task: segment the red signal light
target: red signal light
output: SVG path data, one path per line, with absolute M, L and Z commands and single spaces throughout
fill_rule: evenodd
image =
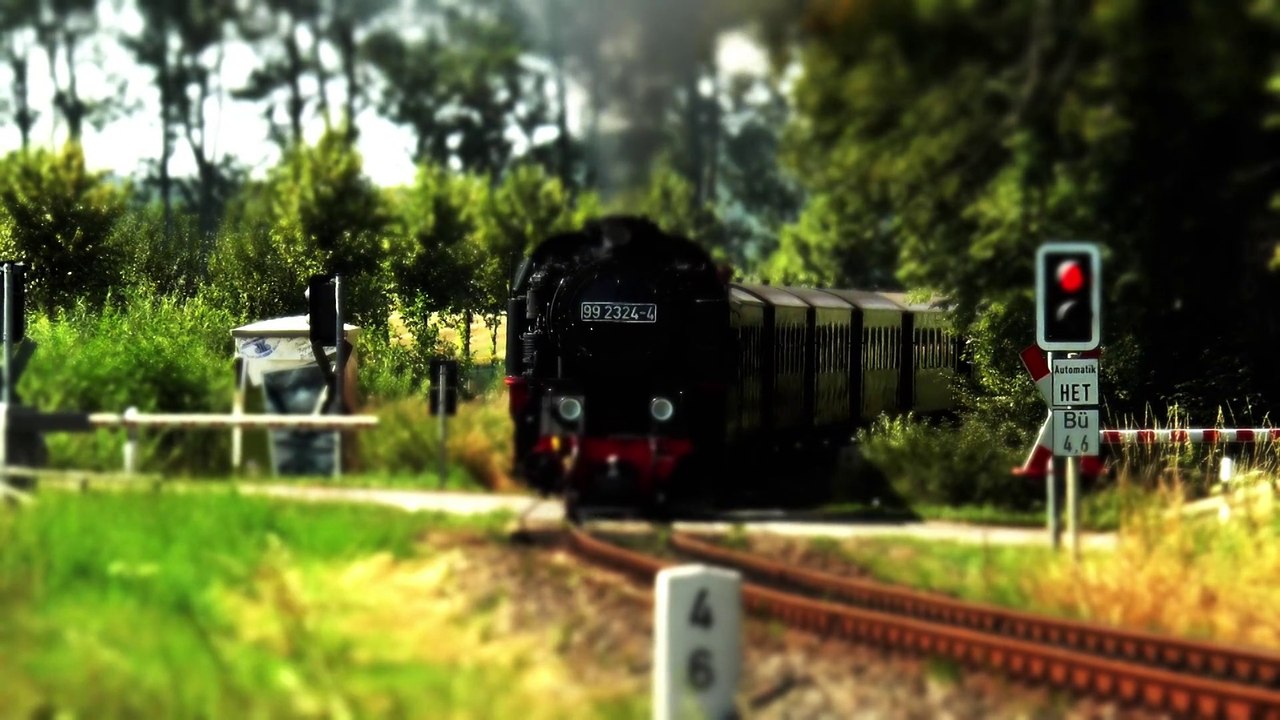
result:
M 1061 263 L 1057 269 L 1057 277 L 1059 285 L 1063 290 L 1070 293 L 1074 293 L 1082 289 L 1085 283 L 1085 276 L 1083 271 L 1078 262 L 1070 260 Z

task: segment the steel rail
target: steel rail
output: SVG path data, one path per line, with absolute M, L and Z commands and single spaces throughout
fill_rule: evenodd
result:
M 1057 618 L 981 603 L 966 601 L 882 582 L 847 577 L 790 566 L 760 557 L 711 545 L 682 534 L 672 534 L 671 543 L 676 550 L 704 560 L 740 569 L 771 584 L 781 584 L 836 598 L 867 608 L 1032 641 L 1176 671 L 1192 672 L 1273 689 L 1280 689 L 1280 653 L 1192 640 L 1078 620 Z
M 1238 720 L 1280 720 L 1280 691 L 1196 676 L 953 625 L 805 597 L 745 582 L 742 589 L 746 610 L 777 619 L 793 627 L 832 637 L 914 652 L 949 657 L 964 663 L 1028 680 L 1048 683 L 1078 692 L 1140 704 L 1152 709 L 1200 718 Z M 604 542 L 574 527 L 569 532 L 571 548 L 583 559 L 615 569 L 641 580 L 652 581 L 657 572 L 671 563 Z

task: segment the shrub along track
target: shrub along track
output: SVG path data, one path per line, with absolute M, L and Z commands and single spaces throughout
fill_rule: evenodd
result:
M 1280 655 L 1172 638 L 1078 621 L 1052 618 L 948 598 L 876 582 L 846 578 L 796 568 L 673 534 L 669 546 L 681 556 L 739 570 L 744 576 L 743 597 L 746 610 L 822 636 L 946 658 L 1026 680 L 1057 686 L 1077 693 L 1118 700 L 1177 715 L 1210 718 L 1280 720 Z M 569 545 L 584 560 L 609 567 L 647 583 L 672 562 L 617 546 L 573 527 Z

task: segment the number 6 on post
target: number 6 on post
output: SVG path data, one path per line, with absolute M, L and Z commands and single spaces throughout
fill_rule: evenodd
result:
M 660 571 L 656 580 L 653 698 L 654 719 L 672 720 L 700 717 L 714 720 L 736 716 L 735 698 L 741 669 L 741 578 L 737 572 L 700 565 L 687 565 Z

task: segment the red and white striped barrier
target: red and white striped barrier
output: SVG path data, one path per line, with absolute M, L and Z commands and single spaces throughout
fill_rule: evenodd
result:
M 1028 477 L 1044 477 L 1047 472 L 1048 463 L 1052 460 L 1053 454 L 1050 444 L 1052 429 L 1051 415 L 1042 425 L 1033 448 L 1021 467 L 1016 468 L 1012 471 L 1014 475 Z M 1082 474 L 1093 476 L 1101 474 L 1105 465 L 1099 456 L 1082 456 L 1080 468 Z
M 1250 429 L 1147 429 L 1101 430 L 1101 443 L 1109 445 L 1175 443 L 1202 444 L 1238 443 L 1262 443 L 1280 440 L 1280 428 L 1254 428 Z
M 1100 431 L 1102 444 L 1114 446 L 1133 445 L 1179 444 L 1242 444 L 1280 442 L 1280 428 L 1261 428 L 1217 429 L 1206 428 L 1202 429 L 1104 429 Z M 1032 450 L 1023 465 L 1013 471 L 1015 475 L 1033 477 L 1044 477 L 1047 465 L 1053 456 L 1049 443 L 1050 422 L 1046 421 L 1042 427 Z M 1100 458 L 1095 456 L 1086 456 L 1082 459 L 1081 472 L 1086 475 L 1097 475 L 1103 470 L 1103 464 Z
M 1051 406 L 1051 395 L 1052 377 L 1045 353 L 1038 347 L 1033 345 L 1024 349 L 1020 355 L 1023 365 L 1030 375 L 1045 403 Z

